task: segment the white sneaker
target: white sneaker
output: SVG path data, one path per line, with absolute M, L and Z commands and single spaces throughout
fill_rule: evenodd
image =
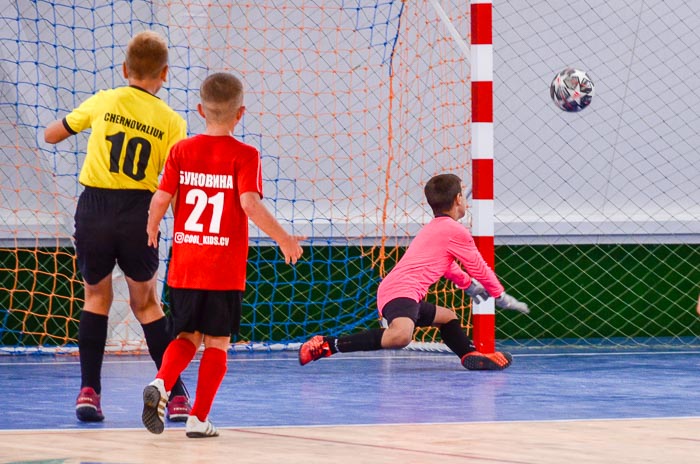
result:
M 163 380 L 157 378 L 144 388 L 143 395 L 143 406 L 142 419 L 143 425 L 147 428 L 150 433 L 159 434 L 164 431 L 164 419 L 167 400 L 169 396 L 165 389 Z
M 196 416 L 190 415 L 187 420 L 186 425 L 186 436 L 190 438 L 198 438 L 215 437 L 219 436 L 218 430 L 208 419 L 202 423 Z

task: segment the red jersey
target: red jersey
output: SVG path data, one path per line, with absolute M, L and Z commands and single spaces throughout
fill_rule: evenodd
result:
M 197 135 L 181 141 L 174 145 L 167 159 L 159 189 L 176 196 L 173 232 L 173 247 L 167 282 L 171 287 L 180 288 L 212 290 L 245 290 L 248 249 L 248 218 L 241 207 L 240 194 L 247 192 L 257 192 L 262 198 L 262 176 L 260 158 L 257 149 L 228 136 Z

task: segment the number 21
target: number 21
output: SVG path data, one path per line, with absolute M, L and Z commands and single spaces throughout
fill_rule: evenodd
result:
M 203 232 L 204 225 L 199 222 L 201 216 L 208 204 L 213 205 L 213 210 L 208 230 L 209 233 L 216 234 L 220 233 L 220 225 L 223 211 L 224 199 L 224 192 L 219 192 L 215 195 L 209 198 L 203 190 L 197 189 L 188 190 L 185 200 L 186 204 L 195 205 L 184 225 L 185 230 L 195 232 Z

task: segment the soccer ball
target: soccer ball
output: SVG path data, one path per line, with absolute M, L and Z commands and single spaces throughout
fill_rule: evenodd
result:
M 567 68 L 556 74 L 550 86 L 550 96 L 557 107 L 564 111 L 571 112 L 578 112 L 590 105 L 594 92 L 594 85 L 588 75 L 584 71 L 572 68 Z

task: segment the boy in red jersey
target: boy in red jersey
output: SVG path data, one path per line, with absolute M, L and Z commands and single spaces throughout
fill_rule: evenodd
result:
M 172 338 L 157 293 L 158 250 L 148 246 L 145 230 L 148 207 L 169 150 L 177 142 L 186 136 L 186 121 L 156 95 L 166 80 L 168 69 L 168 49 L 165 40 L 155 32 L 145 31 L 135 35 L 128 44 L 122 73 L 130 85 L 98 92 L 89 98 L 63 118 L 52 122 L 45 129 L 45 142 L 55 144 L 86 129 L 91 129 L 85 158 L 78 181 L 85 187 L 79 198 L 75 216 L 75 246 L 78 265 L 84 281 L 85 301 L 80 317 L 78 338 L 81 370 L 81 389 L 76 401 L 75 411 L 79 421 L 94 422 L 105 420 L 101 408 L 101 372 L 108 329 L 108 317 L 113 298 L 112 273 L 116 263 L 122 269 L 128 287 L 130 308 L 142 327 L 151 357 L 159 368 L 164 351 Z M 184 386 L 179 380 L 173 389 L 167 413 L 169 420 L 185 421 L 190 409 Z
M 198 113 L 207 120 L 205 132 L 182 141 L 173 147 L 168 158 L 160 184 L 151 202 L 147 229 L 149 246 L 158 248 L 159 224 L 175 195 L 173 248 L 168 277 L 176 338 L 168 347 L 156 379 L 144 389 L 143 425 L 152 433 L 163 433 L 165 401 L 178 376 L 189 365 L 202 341 L 205 347 L 200 363 L 195 401 L 186 424 L 186 436 L 196 438 L 218 436 L 218 431 L 208 418 L 214 398 L 227 370 L 227 354 L 231 335 L 237 333 L 240 321 L 242 296 L 245 285 L 248 248 L 248 218 L 277 242 L 287 263 L 295 264 L 303 253 L 299 242 L 303 237 L 289 235 L 262 203 L 262 177 L 260 157 L 256 149 L 237 140 L 231 134 L 244 113 L 242 84 L 239 79 L 227 73 L 215 73 L 205 79 L 201 86 Z
M 423 301 L 429 287 L 443 277 L 452 281 L 478 302 L 491 296 L 496 297 L 495 303 L 497 307 L 516 311 L 526 314 L 530 312 L 528 306 L 505 293 L 503 286 L 480 254 L 468 229 L 458 222 L 466 214 L 466 201 L 464 197 L 460 178 L 452 174 L 441 174 L 430 179 L 424 189 L 427 200 L 436 217 L 419 232 L 397 264 L 380 283 L 377 295 L 379 313 L 388 323 L 388 328 L 373 329 L 355 334 L 337 337 L 314 336 L 299 348 L 299 361 L 301 365 L 341 352 L 366 351 L 403 348 L 411 342 L 415 327 L 433 326 L 439 328 L 442 340 L 453 352 L 459 356 L 464 367 L 471 370 L 503 370 L 511 364 L 512 356 L 506 352 L 483 354 L 477 351 L 470 339 L 464 332 L 453 310 Z

